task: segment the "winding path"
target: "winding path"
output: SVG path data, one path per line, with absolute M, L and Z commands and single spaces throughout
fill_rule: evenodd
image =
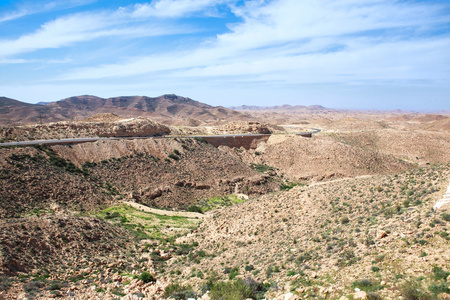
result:
M 127 201 L 123 201 L 125 202 L 120 202 L 122 203 L 130 206 L 139 210 L 159 215 L 174 216 L 192 218 L 202 219 L 206 216 L 203 214 L 192 212 L 183 212 L 164 210 L 152 208 L 135 202 Z

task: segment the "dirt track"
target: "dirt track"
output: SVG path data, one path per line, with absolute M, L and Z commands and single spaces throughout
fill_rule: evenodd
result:
M 163 210 L 152 208 L 149 207 L 144 205 L 133 202 L 124 201 L 123 203 L 130 206 L 143 211 L 152 213 L 160 215 L 173 216 L 185 217 L 190 218 L 204 218 L 207 217 L 203 214 L 192 212 L 181 212 L 173 211 Z

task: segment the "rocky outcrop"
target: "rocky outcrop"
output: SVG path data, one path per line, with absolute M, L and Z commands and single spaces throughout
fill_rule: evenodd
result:
M 243 148 L 248 150 L 251 149 L 256 149 L 260 143 L 265 142 L 269 139 L 270 135 L 241 135 L 243 136 L 235 135 L 237 136 L 217 137 L 211 137 L 207 136 L 201 137 L 206 141 L 216 147 L 225 146 L 232 148 Z
M 219 130 L 226 133 L 243 133 L 264 134 L 269 134 L 272 132 L 271 131 L 268 124 L 262 124 L 258 122 L 254 122 L 248 121 L 250 122 L 231 122 L 221 126 L 217 129 Z
M 159 136 L 169 134 L 171 131 L 169 127 L 152 121 L 145 118 L 118 119 L 104 116 L 106 117 L 93 118 L 94 121 L 103 120 L 100 122 L 61 122 L 39 125 L 35 125 L 8 127 L 0 127 L 0 142 L 22 141 L 27 140 L 60 139 L 86 137 L 117 137 L 140 136 Z M 114 120 L 111 122 L 104 120 Z

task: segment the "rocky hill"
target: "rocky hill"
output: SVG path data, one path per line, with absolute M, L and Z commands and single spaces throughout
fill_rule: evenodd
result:
M 4 97 L 0 97 L 0 125 L 17 125 L 39 123 L 41 119 L 39 118 L 43 115 L 51 115 L 51 109 L 43 105 L 39 105 L 31 104 L 8 98 Z
M 166 124 L 202 125 L 206 122 L 217 122 L 221 120 L 248 120 L 249 118 L 243 114 L 223 107 L 214 107 L 188 98 L 175 95 L 164 95 L 157 97 L 135 96 L 127 96 L 108 98 L 107 99 L 89 95 L 72 97 L 44 105 L 36 105 L 20 102 L 19 101 L 5 98 L 0 103 L 0 124 L 5 125 L 18 125 L 55 122 L 62 121 L 78 120 L 101 113 L 113 113 L 127 118 L 134 117 L 150 117 L 154 120 Z
M 87 268 L 100 256 L 108 260 L 109 264 L 117 259 L 109 259 L 111 252 L 118 258 L 126 252 L 128 247 L 134 248 L 132 235 L 126 229 L 89 217 L 77 217 L 58 214 L 54 215 L 46 215 L 42 217 L 37 213 L 36 215 L 13 219 L 8 222 L 0 221 L 0 246 L 3 253 L 0 259 L 0 271 L 5 274 L 28 273 L 51 277 L 63 269 L 71 267 L 75 271 Z

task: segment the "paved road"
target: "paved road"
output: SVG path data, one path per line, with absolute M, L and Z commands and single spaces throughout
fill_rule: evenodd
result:
M 43 145 L 55 145 L 74 144 L 92 142 L 107 140 L 133 139 L 161 138 L 176 138 L 174 137 L 183 138 L 232 138 L 248 136 L 258 137 L 269 136 L 272 134 L 231 134 L 227 135 L 206 135 L 184 136 L 147 136 L 125 137 L 105 137 L 83 138 L 58 139 L 56 140 L 44 140 L 22 141 L 16 142 L 0 143 L 0 146 L 30 146 L 42 144 Z M 311 128 L 311 131 L 307 132 L 295 133 L 298 135 L 312 134 L 317 133 L 321 131 L 320 129 Z
M 135 137 L 109 137 L 79 138 L 63 139 L 49 140 L 40 140 L 24 141 L 16 142 L 0 143 L 0 146 L 30 146 L 42 144 L 45 145 L 51 145 L 72 144 L 83 143 L 100 141 L 105 140 L 109 140 L 132 139 L 136 139 L 159 138 L 163 138 L 160 136 L 139 136 Z
M 314 128 L 310 128 L 311 130 L 312 131 L 308 131 L 296 133 L 296 135 L 310 135 L 321 132 L 321 129 Z

